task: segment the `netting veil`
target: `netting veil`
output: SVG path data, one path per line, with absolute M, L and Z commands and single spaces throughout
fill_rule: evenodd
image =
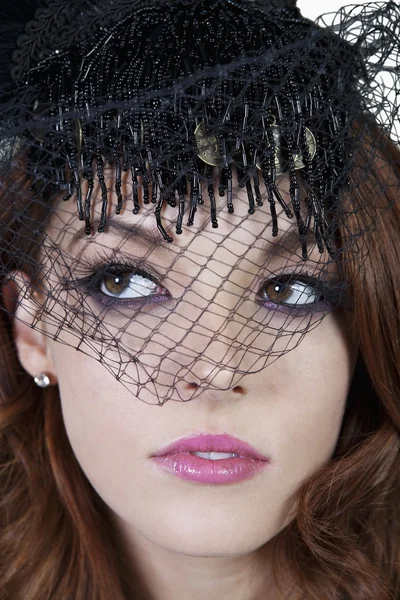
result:
M 54 0 L 38 10 L 15 45 L 9 80 L 4 79 L 0 114 L 1 248 L 0 277 L 4 281 L 26 272 L 26 293 L 33 297 L 34 307 L 24 318 L 52 338 L 92 357 L 103 365 L 135 398 L 153 404 L 194 399 L 204 388 L 227 389 L 239 385 L 243 377 L 259 372 L 293 349 L 333 311 L 352 314 L 352 291 L 344 275 L 346 262 L 367 251 L 359 239 L 369 234 L 365 228 L 345 237 L 347 224 L 368 208 L 358 189 L 368 177 L 371 202 L 386 195 L 390 182 L 374 176 L 378 159 L 383 167 L 383 138 L 398 144 L 400 9 L 393 1 L 345 7 L 326 23 L 323 16 L 315 24 L 302 16 L 293 1 L 184 0 L 91 2 Z

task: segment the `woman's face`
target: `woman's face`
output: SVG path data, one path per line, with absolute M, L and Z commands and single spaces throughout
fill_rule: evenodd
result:
M 59 249 L 47 261 L 49 287 L 68 264 L 75 279 L 88 275 L 86 261 L 124 255 L 125 261 L 141 258 L 171 296 L 164 296 L 146 279 L 147 291 L 160 293 L 157 302 L 113 308 L 113 295 L 100 300 L 80 295 L 73 289 L 63 293 L 63 307 L 55 302 L 41 326 L 52 337 L 57 330 L 59 316 L 75 321 L 54 340 L 44 336 L 49 364 L 58 381 L 64 422 L 70 444 L 87 478 L 109 508 L 133 547 L 144 547 L 197 557 L 233 557 L 251 553 L 271 541 L 292 519 L 293 496 L 303 481 L 331 459 L 337 443 L 356 357 L 343 322 L 336 312 L 326 314 L 320 324 L 302 336 L 299 332 L 322 317 L 321 313 L 296 316 L 290 310 L 273 312 L 271 303 L 260 304 L 257 294 L 264 281 L 283 271 L 311 271 L 315 277 L 338 274 L 333 263 L 326 269 L 326 256 L 309 243 L 310 261 L 302 262 L 300 247 L 288 251 L 290 232 L 297 231 L 296 222 L 279 211 L 279 235 L 273 239 L 268 202 L 249 215 L 246 191 L 235 187 L 235 214 L 228 214 L 224 199 L 216 194 L 219 228 L 212 228 L 207 197 L 204 207 L 199 205 L 193 226 L 187 227 L 185 217 L 182 236 L 175 235 L 177 208 L 165 207 L 162 222 L 174 240 L 169 246 L 159 237 L 156 245 L 133 232 L 130 237 L 110 224 L 138 225 L 141 232 L 155 230 L 154 205 L 143 205 L 138 215 L 133 215 L 131 197 L 118 217 L 114 215 L 106 232 L 75 240 L 85 224 L 77 219 L 75 202 L 60 202 L 46 233 Z M 270 467 L 248 480 L 231 484 L 201 484 L 181 479 L 154 466 L 151 456 L 172 441 L 198 432 L 214 434 L 227 433 L 242 439 L 270 458 Z M 289 201 L 287 179 L 282 176 L 279 185 L 284 198 Z M 100 217 L 101 205 L 98 188 L 92 216 Z M 106 290 L 111 295 L 113 288 L 109 278 Z M 271 351 L 282 352 L 277 361 Z M 26 357 L 25 368 L 34 371 Z M 103 353 L 105 364 L 99 362 L 99 353 Z M 120 368 L 122 383 L 116 380 Z M 169 400 L 159 407 L 160 398 Z M 83 352 L 75 350 L 80 341 Z M 95 324 L 101 333 L 92 333 Z M 135 356 L 146 366 L 138 365 Z

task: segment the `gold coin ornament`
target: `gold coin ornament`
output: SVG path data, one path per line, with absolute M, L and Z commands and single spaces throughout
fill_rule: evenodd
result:
M 314 136 L 310 130 L 306 127 L 306 143 L 309 151 L 310 159 L 313 159 L 316 153 L 316 140 Z M 300 153 L 294 157 L 295 168 L 298 169 L 304 168 L 306 166 L 303 161 L 303 155 Z
M 140 131 L 140 146 L 143 147 L 144 143 L 144 123 L 142 119 L 140 121 L 141 130 Z
M 275 125 L 271 125 L 271 129 L 275 144 L 275 164 L 276 174 L 280 174 L 283 173 L 282 161 L 281 156 L 281 137 L 280 128 Z M 263 170 L 262 169 L 261 163 L 257 162 L 256 166 L 259 170 Z M 269 147 L 269 142 L 268 145 Z
M 281 135 L 279 127 L 274 124 L 271 128 L 275 144 L 275 162 L 276 174 L 279 175 L 284 172 L 281 149 Z M 316 153 L 316 141 L 314 136 L 310 130 L 306 127 L 306 141 L 308 149 L 310 155 L 310 159 L 313 159 Z M 302 153 L 294 154 L 294 164 L 296 170 L 304 168 L 305 166 Z M 261 165 L 258 161 L 256 165 L 259 170 L 263 170 Z
M 205 163 L 212 166 L 216 166 L 220 167 L 224 165 L 224 161 L 220 153 L 217 139 L 214 135 L 207 133 L 206 124 L 202 121 L 196 128 L 194 133 L 198 152 L 197 156 Z
M 198 157 L 208 165 L 220 167 L 224 165 L 223 159 L 220 153 L 217 138 L 213 135 L 207 132 L 206 125 L 203 121 L 196 128 L 194 132 L 198 151 Z M 281 135 L 280 128 L 274 124 L 270 126 L 275 143 L 275 166 L 277 175 L 281 175 L 284 171 L 281 148 Z M 316 153 L 316 141 L 314 136 L 310 130 L 306 127 L 306 141 L 311 159 L 313 159 Z M 303 159 L 303 153 L 294 154 L 294 161 L 295 169 L 301 169 L 305 167 Z M 257 162 L 256 165 L 259 170 L 262 170 L 261 162 Z
M 74 119 L 72 125 L 74 138 L 76 143 L 76 147 L 77 155 L 80 155 L 83 145 L 83 134 L 81 121 L 78 119 Z

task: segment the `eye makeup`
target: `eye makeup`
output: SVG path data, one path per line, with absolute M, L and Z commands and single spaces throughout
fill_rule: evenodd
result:
M 275 310 L 295 316 L 303 316 L 310 313 L 319 312 L 329 312 L 340 306 L 350 308 L 350 300 L 346 291 L 347 286 L 341 281 L 336 278 L 320 277 L 315 277 L 315 269 L 312 273 L 303 267 L 300 271 L 292 270 L 283 272 L 265 281 L 256 295 L 260 304 L 268 309 Z M 283 301 L 274 301 L 274 295 L 285 294 Z M 294 302 L 288 301 L 287 295 L 297 296 Z M 316 299 L 310 301 L 312 297 Z
M 122 257 L 104 257 L 93 259 L 85 259 L 85 270 L 87 275 L 65 283 L 68 289 L 76 289 L 93 298 L 104 309 L 139 308 L 145 304 L 165 302 L 172 297 L 170 293 L 159 281 L 160 276 L 154 273 L 149 265 L 143 260 L 136 261 Z M 338 278 L 315 277 L 315 270 L 308 272 L 303 263 L 300 271 L 293 270 L 282 272 L 264 280 L 256 295 L 256 301 L 266 309 L 279 311 L 296 316 L 317 312 L 328 312 L 340 306 L 346 305 L 349 309 L 349 298 L 345 291 L 346 286 Z M 119 293 L 118 288 L 122 283 L 124 287 Z M 116 292 L 114 297 L 112 291 L 113 287 Z

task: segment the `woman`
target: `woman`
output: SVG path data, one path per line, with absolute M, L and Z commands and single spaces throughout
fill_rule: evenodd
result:
M 1 588 L 4 598 L 20 599 L 249 598 L 387 599 L 400 597 L 399 527 L 399 357 L 400 153 L 389 135 L 399 98 L 387 98 L 378 117 L 378 70 L 392 72 L 386 56 L 398 57 L 398 7 L 391 3 L 344 14 L 336 31 L 318 27 L 302 17 L 292 2 L 253 3 L 219 0 L 212 5 L 198 2 L 90 4 L 55 2 L 37 15 L 18 44 L 13 87 L 7 83 L 2 105 L 1 272 L 2 282 L 0 402 L 1 510 Z M 356 41 L 351 39 L 354 23 L 361 24 Z

